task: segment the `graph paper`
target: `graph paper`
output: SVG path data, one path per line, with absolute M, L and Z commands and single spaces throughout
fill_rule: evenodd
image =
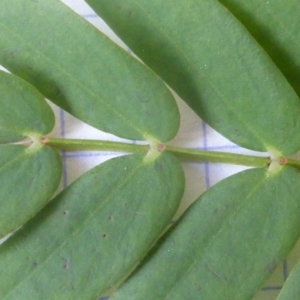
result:
M 207 125 L 180 99 L 175 95 L 181 114 L 181 126 L 178 135 L 169 143 L 175 146 L 187 147 L 197 149 L 221 151 L 228 151 L 236 153 L 261 155 L 258 153 L 247 150 L 237 146 L 223 137 Z M 180 211 L 182 211 L 204 191 L 224 178 L 247 168 L 244 167 L 220 164 L 202 163 L 183 163 L 186 179 L 186 189 Z M 82 152 L 61 152 L 64 170 L 60 188 L 60 190 L 68 185 L 85 172 L 95 166 L 111 158 L 122 154 L 117 154 L 106 152 L 80 151 Z M 56 125 L 50 136 L 55 137 L 70 138 L 110 140 L 115 141 L 122 141 L 122 140 L 110 134 L 102 132 L 83 123 L 52 104 L 56 117 Z M 279 266 L 271 278 L 257 294 L 252 300 L 271 300 L 275 299 L 290 271 L 299 256 L 300 242 L 289 257 Z M 115 42 L 126 49 L 130 54 L 131 52 L 98 16 L 91 10 L 83 0 L 61 0 L 68 6 L 107 35 Z M 101 300 L 108 299 L 107 295 L 101 298 Z

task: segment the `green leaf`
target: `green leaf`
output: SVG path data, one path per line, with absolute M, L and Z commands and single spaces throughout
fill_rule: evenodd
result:
M 294 91 L 275 65 L 250 34 L 223 5 L 213 0 L 200 1 L 196 0 L 177 1 L 169 0 L 142 0 L 138 1 L 134 0 L 86 0 L 95 10 L 138 56 L 158 74 L 190 105 L 201 118 L 222 134 L 237 144 L 254 150 L 263 151 L 272 149 L 284 155 L 289 155 L 298 151 L 300 147 L 298 136 L 300 129 L 299 117 L 300 113 L 299 99 Z
M 293 269 L 279 294 L 277 300 L 289 300 L 298 299 L 300 294 L 300 287 L 299 283 L 300 275 L 300 263 L 298 263 Z
M 163 82 L 152 71 L 115 44 L 90 24 L 72 11 L 58 0 L 32 0 L 28 1 L 18 0 L 0 0 L 0 63 L 12 72 L 23 78 L 35 86 L 49 99 L 76 117 L 97 128 L 128 139 L 154 139 L 165 142 L 173 138 L 179 128 L 179 112 L 173 97 Z
M 263 1 L 257 0 L 250 1 L 236 0 L 218 0 L 223 4 L 241 21 L 256 39 L 264 48 L 286 77 L 295 90 L 300 96 L 300 87 L 299 83 L 300 79 L 300 33 L 298 24 L 300 12 L 299 0 L 286 0 L 288 1 L 274 0 Z
M 49 133 L 53 129 L 55 120 L 53 112 L 41 94 L 34 88 L 22 79 L 4 72 L 0 71 L 0 121 L 0 144 L 17 142 L 31 135 L 44 135 Z
M 162 154 L 155 157 L 144 157 L 140 155 L 130 155 L 116 158 L 102 164 L 91 170 L 76 181 L 55 198 L 45 209 L 0 247 L 0 298 L 4 300 L 19 299 L 65 299 L 80 300 L 96 299 L 100 294 L 113 285 L 125 275 L 137 264 L 167 225 L 177 208 L 182 196 L 184 184 L 183 170 L 179 163 L 172 155 Z
M 247 300 L 251 298 L 269 276 L 277 265 L 293 247 L 300 235 L 300 176 L 298 171 L 290 167 L 283 167 L 275 173 L 270 173 L 262 169 L 256 169 L 248 170 L 230 177 L 217 184 L 206 192 L 190 207 L 177 224 L 160 242 L 145 262 L 112 298 L 114 300 L 120 299 L 124 300 L 145 299 L 149 300 L 164 299 L 180 300 L 185 299 L 212 299 L 217 300 L 232 299 Z
M 0 180 L 1 184 L 0 191 L 0 237 L 4 236 L 25 223 L 30 219 L 47 204 L 57 188 L 60 181 L 62 168 L 60 156 L 56 151 L 50 148 L 34 144 L 29 148 L 19 145 L 0 145 Z

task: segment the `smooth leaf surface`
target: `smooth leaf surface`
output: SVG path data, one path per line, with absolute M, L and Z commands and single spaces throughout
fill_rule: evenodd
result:
M 298 263 L 293 269 L 279 294 L 277 300 L 289 300 L 298 299 L 300 294 L 300 287 L 299 283 L 300 275 L 300 263 Z
M 163 1 L 131 0 L 124 1 L 118 0 L 86 0 L 95 10 L 138 56 L 168 83 L 195 111 L 200 117 L 215 129 L 235 143 L 254 150 L 263 151 L 275 149 L 285 155 L 293 154 L 300 149 L 300 141 L 297 137 L 300 129 L 300 105 L 298 97 L 285 78 L 275 65 L 250 34 L 237 20 L 234 16 L 217 1 L 211 0 L 198 1 L 194 0 L 167 0 Z
M 172 156 L 168 154 L 162 154 L 153 160 L 145 160 L 142 155 L 132 155 L 115 158 L 96 167 L 85 174 L 61 193 L 38 215 L 11 238 L 0 247 L 0 298 L 4 300 L 30 299 L 35 300 L 46 299 L 53 300 L 64 299 L 93 300 L 122 277 L 128 273 L 132 268 L 143 256 L 169 222 L 177 208 L 182 196 L 184 184 L 183 170 L 178 161 Z
M 234 0 L 218 0 L 223 4 L 241 21 L 256 39 L 264 48 L 286 77 L 295 90 L 300 96 L 300 87 L 299 83 L 300 79 L 300 35 L 299 26 L 300 4 L 298 0 L 286 0 L 288 1 L 274 0 L 263 1 L 257 0 L 252 1 Z
M 49 133 L 53 129 L 55 120 L 53 112 L 41 94 L 33 87 L 22 79 L 4 72 L 0 70 L 0 95 L 1 93 L 0 102 L 0 144 L 16 142 L 20 141 L 30 135 L 44 135 Z
M 0 145 L 0 208 L 0 238 L 13 231 L 33 217 L 39 211 L 46 205 L 56 190 L 59 184 L 61 176 L 62 168 L 61 160 L 59 155 L 55 150 L 42 146 L 35 150 L 33 144 L 30 149 L 20 145 Z
M 54 115 L 51 109 L 41 94 L 32 86 L 23 80 L 13 75 L 0 71 L 0 158 L 0 238 L 18 228 L 30 219 L 47 204 L 57 188 L 60 181 L 62 168 L 60 156 L 55 150 L 43 146 L 37 141 L 39 136 L 47 134 L 54 128 Z M 32 142 L 29 141 L 23 145 L 14 145 L 9 143 L 21 141 L 27 137 L 32 137 Z M 31 145 L 24 145 L 31 143 Z
M 230 299 L 249 300 L 269 276 L 277 265 L 293 247 L 300 235 L 300 172 L 290 167 L 283 167 L 277 174 L 269 175 L 268 171 L 261 169 L 252 169 L 232 176 L 220 182 L 203 194 L 187 211 L 174 227 L 158 244 L 156 248 L 138 270 L 129 279 L 111 299 L 115 300 L 139 299 L 155 300 L 210 299 L 219 300 Z
M 179 113 L 173 97 L 168 89 L 158 76 L 145 66 L 112 42 L 89 23 L 73 12 L 58 0 L 0 0 L 0 63 L 12 72 L 23 78 L 35 86 L 49 99 L 73 115 L 87 123 L 101 130 L 129 139 L 154 139 L 165 142 L 173 138 L 179 128 Z

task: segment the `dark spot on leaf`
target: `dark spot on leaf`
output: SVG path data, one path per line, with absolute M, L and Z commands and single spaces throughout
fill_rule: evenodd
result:
M 35 266 L 33 267 L 37 267 L 38 266 L 38 262 L 34 261 L 33 265 Z
M 196 282 L 194 282 L 194 285 L 196 289 L 200 291 L 202 289 L 201 285 L 200 285 Z
M 42 167 L 42 165 L 39 165 L 38 169 L 35 171 L 38 173 L 41 171 Z
M 124 203 L 125 208 L 127 205 L 127 203 Z
M 64 261 L 63 268 L 66 269 L 69 267 L 69 259 L 65 258 Z
M 15 55 L 17 51 L 15 50 L 11 50 L 10 53 L 11 56 L 14 57 L 15 57 Z
M 29 181 L 28 184 L 30 187 L 34 181 L 34 178 L 30 179 L 30 183 Z
M 208 265 L 205 265 L 206 268 L 211 272 L 214 277 L 219 279 L 221 277 L 219 275 L 212 270 L 211 269 Z
M 55 94 L 55 96 L 59 96 L 61 94 L 61 90 L 60 92 L 59 88 Z
M 219 210 L 218 208 L 214 210 L 215 215 L 216 214 L 220 211 Z
M 110 221 L 114 218 L 111 216 L 109 216 L 108 219 Z
M 107 234 L 105 232 L 103 235 L 103 238 L 106 238 L 107 236 Z
M 68 211 L 64 210 L 66 211 L 63 211 L 63 214 L 66 215 L 68 214 Z
M 160 161 L 155 164 L 155 169 L 160 172 L 161 171 L 165 170 L 164 169 L 164 166 Z

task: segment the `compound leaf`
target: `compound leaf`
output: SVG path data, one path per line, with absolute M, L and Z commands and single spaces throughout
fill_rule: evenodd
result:
M 182 196 L 184 184 L 183 170 L 178 161 L 171 154 L 160 154 L 155 159 L 138 155 L 130 155 L 116 158 L 108 161 L 96 167 L 85 174 L 67 188 L 46 206 L 40 213 L 0 247 L 0 298 L 4 300 L 19 299 L 45 299 L 83 300 L 94 299 L 128 273 L 143 256 L 169 222 L 177 208 Z
M 113 300 L 158 299 L 174 300 L 191 299 L 212 299 L 216 300 L 233 299 L 247 300 L 251 298 L 269 276 L 277 265 L 293 247 L 300 235 L 300 176 L 298 171 L 290 167 L 283 167 L 276 173 L 272 174 L 262 169 L 254 169 L 245 171 L 228 178 L 217 184 L 202 195 L 187 211 L 174 227 L 158 244 L 151 254 L 137 271 L 129 279 L 112 298 Z
M 205 121 L 222 134 L 237 144 L 254 150 L 263 151 L 274 149 L 286 156 L 298 151 L 300 147 L 300 141 L 297 137 L 300 129 L 299 117 L 300 113 L 300 106 L 298 97 L 285 78 L 265 52 L 249 33 L 234 16 L 217 1 L 213 0 L 200 1 L 196 0 L 177 1 L 169 0 L 162 1 L 134 0 L 86 0 L 95 10 L 138 56 L 168 83 L 191 107 Z
M 169 90 L 157 75 L 115 44 L 90 24 L 72 11 L 58 0 L 30 0 L 25 2 L 21 0 L 1 0 L 0 5 L 0 63 L 12 72 L 23 78 L 35 86 L 49 99 L 73 115 L 87 123 L 101 130 L 106 131 L 127 139 L 152 139 L 165 142 L 173 138 L 179 128 L 179 112 L 174 99 Z

